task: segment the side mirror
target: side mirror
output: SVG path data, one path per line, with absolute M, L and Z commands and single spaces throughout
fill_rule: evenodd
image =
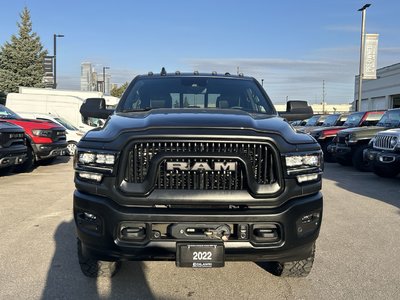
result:
M 106 119 L 115 111 L 112 109 L 107 109 L 106 107 L 106 103 L 104 98 L 89 98 L 85 100 L 80 109 L 80 112 L 83 117 L 87 118 L 91 117 L 93 118 Z
M 297 100 L 292 100 L 287 102 L 287 107 L 285 112 L 278 112 L 281 117 L 287 119 L 288 121 L 295 120 L 300 120 L 309 118 L 313 115 L 313 111 L 312 107 L 308 105 L 307 101 Z

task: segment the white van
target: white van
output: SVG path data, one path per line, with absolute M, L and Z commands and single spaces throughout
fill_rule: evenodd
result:
M 49 121 L 56 123 L 62 126 L 66 129 L 66 136 L 68 144 L 67 149 L 67 155 L 73 156 L 76 151 L 76 146 L 85 132 L 81 131 L 72 124 L 66 120 L 61 117 L 55 115 L 47 114 L 25 113 L 20 113 L 19 115 L 24 118 L 35 119 Z
M 65 90 L 60 90 L 35 88 L 19 87 L 19 93 L 7 93 L 6 106 L 19 114 L 29 113 L 46 114 L 50 114 L 61 117 L 69 122 L 80 130 L 85 132 L 98 126 L 99 120 L 95 119 L 83 118 L 79 111 L 81 106 L 87 98 L 105 98 L 107 107 L 115 107 L 119 100 L 119 98 L 108 96 L 103 96 L 103 93 L 99 92 L 92 92 Z

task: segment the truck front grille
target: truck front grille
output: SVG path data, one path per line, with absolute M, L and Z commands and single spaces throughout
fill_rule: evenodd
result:
M 24 145 L 25 143 L 25 136 L 23 132 L 4 132 L 0 133 L 0 145 L 3 147 L 10 147 L 13 145 Z
M 374 144 L 374 148 L 386 150 L 392 150 L 395 148 L 396 144 L 397 143 L 391 142 L 398 139 L 397 138 L 396 136 L 384 135 L 377 135 L 375 138 Z
M 268 185 L 278 182 L 278 164 L 276 155 L 271 145 L 266 143 L 254 143 L 202 141 L 187 142 L 165 141 L 156 141 L 154 142 L 136 142 L 129 152 L 128 164 L 125 175 L 125 181 L 132 183 L 142 183 L 150 176 L 156 176 L 154 188 L 160 189 L 215 190 L 242 190 L 247 189 L 250 180 L 260 185 Z M 156 174 L 149 174 L 149 169 L 153 162 L 158 164 Z M 167 167 L 168 163 L 177 163 L 179 167 L 175 168 Z M 246 168 L 252 178 L 247 179 Z
M 53 141 L 65 141 L 66 139 L 66 134 L 65 130 L 52 130 L 52 135 L 51 137 Z

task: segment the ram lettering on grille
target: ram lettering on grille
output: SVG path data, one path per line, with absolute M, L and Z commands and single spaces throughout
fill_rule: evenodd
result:
M 133 183 L 143 183 L 147 176 L 156 176 L 155 189 L 195 189 L 218 190 L 247 190 L 249 180 L 257 184 L 268 185 L 278 182 L 278 161 L 271 145 L 264 143 L 236 142 L 234 143 L 209 141 L 189 142 L 156 141 L 154 142 L 135 142 L 129 152 L 128 162 L 125 174 L 125 181 Z M 148 174 L 149 169 L 156 155 L 159 160 L 156 174 Z M 251 177 L 246 176 L 246 166 L 248 171 L 251 170 Z M 162 159 L 163 154 L 167 157 Z

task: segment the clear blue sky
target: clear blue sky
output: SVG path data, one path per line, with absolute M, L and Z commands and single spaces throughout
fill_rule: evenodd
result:
M 367 11 L 367 33 L 380 33 L 378 61 L 378 68 L 400 62 L 400 26 L 399 21 L 400 0 L 363 1 L 355 0 L 254 1 L 214 0 L 190 1 L 179 0 L 129 1 L 80 1 L 76 0 L 60 1 L 14 0 L 3 2 L 0 11 L 0 44 L 10 40 L 11 35 L 17 32 L 16 23 L 24 6 L 30 8 L 34 31 L 38 34 L 51 55 L 53 51 L 53 33 L 65 34 L 64 38 L 58 39 L 57 50 L 59 88 L 79 89 L 80 63 L 89 60 L 100 72 L 103 66 L 109 66 L 113 82 L 120 84 L 131 80 L 135 75 L 151 71 L 158 72 L 164 65 L 169 72 L 177 70 L 208 72 L 215 71 L 236 73 L 237 67 L 246 75 L 253 76 L 259 80 L 264 79 L 264 86 L 275 103 L 283 102 L 287 96 L 291 99 L 306 99 L 313 103 L 320 102 L 322 97 L 322 80 L 325 80 L 327 103 L 344 103 L 352 100 L 354 92 L 354 77 L 358 72 L 361 13 L 356 11 L 366 3 L 373 3 Z

